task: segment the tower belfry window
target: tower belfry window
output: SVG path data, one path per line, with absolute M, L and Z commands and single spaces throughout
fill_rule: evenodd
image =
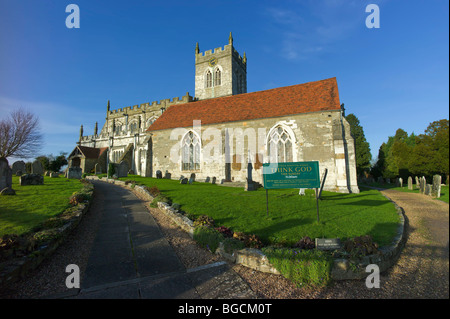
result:
M 206 73 L 206 88 L 208 88 L 212 87 L 212 73 L 209 69 Z
M 219 68 L 218 67 L 215 71 L 215 75 L 214 84 L 216 86 L 220 86 L 221 84 L 221 72 Z

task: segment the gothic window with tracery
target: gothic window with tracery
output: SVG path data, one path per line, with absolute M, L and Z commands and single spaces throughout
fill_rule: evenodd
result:
M 268 142 L 268 154 L 270 162 L 293 162 L 293 139 L 289 133 L 281 126 L 276 127 L 270 134 Z
M 189 131 L 185 136 L 182 141 L 182 170 L 196 170 L 200 169 L 200 141 L 197 135 L 193 131 Z
M 221 84 L 221 72 L 219 68 L 218 67 L 215 71 L 215 75 L 214 84 L 216 86 L 220 86 Z
M 212 87 L 212 73 L 209 69 L 206 73 L 206 88 L 208 88 Z

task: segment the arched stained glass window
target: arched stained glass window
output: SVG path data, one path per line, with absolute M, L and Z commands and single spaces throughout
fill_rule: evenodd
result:
M 274 163 L 277 162 L 293 162 L 293 143 L 292 138 L 288 132 L 281 126 L 276 127 L 270 134 L 268 142 L 268 154 L 270 162 Z
M 196 170 L 200 169 L 200 141 L 197 135 L 190 131 L 185 135 L 182 141 L 182 170 Z

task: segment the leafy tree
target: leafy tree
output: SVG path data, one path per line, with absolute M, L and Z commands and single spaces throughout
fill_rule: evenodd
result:
M 355 145 L 355 153 L 357 174 L 359 175 L 363 172 L 370 169 L 372 157 L 370 150 L 370 146 L 365 137 L 364 131 L 362 127 L 358 118 L 354 114 L 350 114 L 345 117 L 350 125 L 351 133 L 354 139 Z
M 36 158 L 36 160 L 39 160 L 42 164 L 45 170 L 49 170 L 54 172 L 58 172 L 61 168 L 63 166 L 68 164 L 68 162 L 66 158 L 67 153 L 61 152 L 60 151 L 60 155 L 55 157 L 51 154 L 47 156 L 43 155 Z

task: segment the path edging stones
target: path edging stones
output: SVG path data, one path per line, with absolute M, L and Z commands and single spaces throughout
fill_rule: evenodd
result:
M 407 239 L 406 229 L 407 225 L 407 219 L 403 209 L 386 196 L 384 196 L 394 204 L 400 219 L 397 231 L 397 234 L 389 246 L 381 247 L 377 254 L 365 256 L 359 259 L 356 264 L 348 259 L 342 258 L 335 258 L 331 273 L 332 280 L 342 280 L 361 279 L 365 278 L 369 275 L 365 270 L 369 264 L 377 264 L 381 273 L 395 264 L 406 243 Z M 221 242 L 216 252 L 229 261 L 258 271 L 280 275 L 279 271 L 271 265 L 266 255 L 260 249 L 246 248 L 232 252 L 232 254 L 226 253 Z M 194 231 L 193 222 L 185 216 L 179 213 L 171 206 L 167 203 L 162 202 L 158 202 L 158 207 L 179 226 L 193 238 Z M 95 176 L 88 176 L 87 178 L 111 183 L 130 188 L 141 195 L 146 199 L 152 201 L 154 198 L 143 186 L 135 185 L 131 188 L 131 184 L 122 181 L 109 179 L 103 180 Z

